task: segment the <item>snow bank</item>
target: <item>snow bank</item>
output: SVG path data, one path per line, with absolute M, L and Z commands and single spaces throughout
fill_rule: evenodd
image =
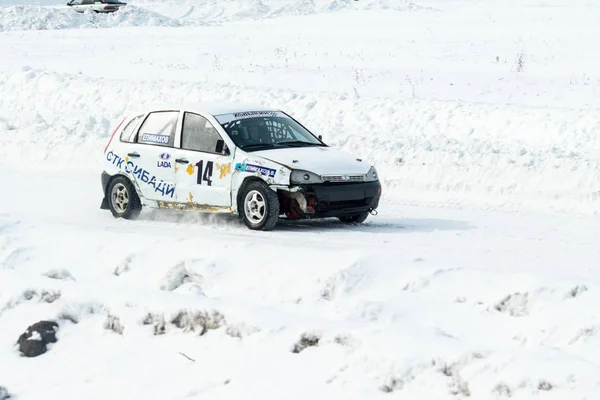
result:
M 409 0 L 271 0 L 254 0 L 241 2 L 237 0 L 206 0 L 202 1 L 184 0 L 174 0 L 167 3 L 159 0 L 136 0 L 135 5 L 148 8 L 168 16 L 182 20 L 189 24 L 200 21 L 214 23 L 250 19 L 259 19 L 298 15 L 310 15 L 336 11 L 359 10 L 374 10 L 405 11 L 418 10 L 424 8 Z
M 181 26 L 182 23 L 147 9 L 129 6 L 113 14 L 100 14 L 89 12 L 81 14 L 75 12 L 67 7 L 53 7 L 30 5 L 14 5 L 12 6 L 0 6 L 0 31 L 40 30 L 90 28 L 126 27 L 133 26 Z
M 63 6 L 70 0 L 14 0 L 3 0 L 1 5 L 33 5 L 54 6 L 59 5 Z
M 248 19 L 258 19 L 292 15 L 307 15 L 325 12 L 348 10 L 386 10 L 405 11 L 419 8 L 408 1 L 373 0 L 357 2 L 353 0 L 328 0 L 324 1 L 304 0 L 257 0 L 246 3 L 235 0 L 223 1 L 205 1 L 201 2 L 186 0 L 181 1 L 158 2 L 150 1 L 128 2 L 127 6 L 112 14 L 102 14 L 90 13 L 80 14 L 65 6 L 48 6 L 24 2 L 19 4 L 0 5 L 0 31 L 38 30 L 88 28 L 102 28 L 132 26 L 161 26 L 165 27 L 188 26 L 196 26 Z M 56 4 L 50 2 L 45 4 Z
M 27 69 L 17 73 L 0 73 L 0 90 L 13 95 L 0 97 L 0 158 L 7 163 L 27 162 L 29 168 L 69 168 L 76 165 L 78 170 L 101 171 L 102 151 L 113 129 L 130 106 L 146 103 L 178 101 L 218 101 L 253 102 L 260 98 L 265 105 L 284 108 L 318 134 L 322 134 L 327 143 L 353 153 L 376 165 L 383 181 L 385 200 L 424 202 L 432 204 L 467 204 L 484 206 L 595 213 L 600 212 L 600 140 L 597 134 L 600 117 L 592 111 L 435 101 L 419 99 L 407 100 L 361 98 L 345 94 L 331 95 L 219 85 L 211 82 L 187 83 L 156 81 L 137 82 L 99 79 Z

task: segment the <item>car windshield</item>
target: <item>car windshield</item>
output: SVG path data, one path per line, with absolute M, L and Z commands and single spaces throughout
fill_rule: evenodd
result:
M 215 117 L 233 141 L 235 145 L 245 151 L 254 151 L 286 147 L 295 147 L 326 146 L 306 129 L 293 119 L 288 116 L 284 113 L 277 111 L 267 111 L 253 112 L 252 111 L 238 113 L 219 115 Z

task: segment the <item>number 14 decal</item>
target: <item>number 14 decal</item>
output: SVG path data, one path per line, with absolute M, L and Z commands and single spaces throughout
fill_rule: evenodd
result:
M 204 161 L 202 160 L 195 164 L 198 168 L 197 180 L 197 184 L 201 185 L 203 181 L 207 182 L 207 186 L 211 186 L 212 184 L 213 166 L 213 161 L 209 161 L 206 163 L 206 167 L 203 171 L 203 167 Z

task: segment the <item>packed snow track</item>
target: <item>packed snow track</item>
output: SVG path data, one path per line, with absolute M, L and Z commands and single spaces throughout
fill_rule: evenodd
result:
M 109 213 L 98 209 L 99 186 L 93 176 L 39 174 L 34 177 L 6 169 L 0 177 L 8 187 L 20 187 L 19 195 L 1 199 L 0 254 L 2 377 L 22 398 L 60 397 L 69 392 L 73 398 L 126 398 L 133 394 L 147 398 L 168 398 L 237 396 L 277 398 L 283 390 L 293 399 L 330 395 L 335 398 L 369 398 L 393 390 L 445 399 L 469 393 L 481 398 L 495 398 L 506 392 L 527 397 L 551 387 L 554 392 L 584 394 L 597 390 L 599 371 L 596 361 L 594 317 L 599 296 L 596 268 L 600 253 L 595 239 L 600 223 L 581 218 L 546 217 L 388 205 L 362 225 L 348 227 L 334 220 L 283 223 L 273 232 L 255 232 L 249 235 L 245 225 L 232 217 L 172 212 L 145 211 L 137 221 L 115 220 Z M 18 358 L 12 342 L 29 323 L 55 317 L 61 322 L 60 341 L 38 362 Z M 41 384 L 30 386 L 30 374 L 56 364 L 53 373 L 44 373 Z M 314 346 L 295 353 L 295 347 L 315 342 Z M 40 190 L 47 196 L 41 208 L 37 196 Z
M 0 5 L 0 380 L 0 400 L 75 399 L 389 399 L 591 399 L 600 398 L 600 248 L 597 237 L 600 230 L 600 61 L 593 38 L 600 37 L 600 9 L 588 1 L 467 1 L 305 0 L 129 2 L 127 11 L 111 16 L 73 14 L 53 0 L 9 0 Z M 272 232 L 251 231 L 235 216 L 144 209 L 137 221 L 118 219 L 100 208 L 103 150 L 114 128 L 133 105 L 176 102 L 255 102 L 284 109 L 329 143 L 377 166 L 384 192 L 378 214 L 355 226 L 334 220 L 282 221 Z M 30 325 L 45 320 L 57 322 L 56 340 L 38 357 L 22 357 L 17 341 Z

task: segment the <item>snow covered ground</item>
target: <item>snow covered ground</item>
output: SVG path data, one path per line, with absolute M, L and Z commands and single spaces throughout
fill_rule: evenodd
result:
M 394 397 L 450 399 L 470 396 L 477 399 L 516 398 L 592 398 L 600 392 L 597 304 L 600 300 L 597 266 L 600 256 L 596 236 L 600 228 L 598 219 L 507 214 L 387 205 L 369 223 L 349 230 L 335 221 L 285 224 L 272 233 L 251 233 L 233 218 L 173 213 L 147 213 L 136 223 L 114 220 L 98 207 L 99 186 L 94 179 L 82 179 L 41 172 L 34 178 L 11 169 L 0 173 L 4 187 L 19 188 L 20 197 L 1 197 L 0 288 L 0 375 L 4 384 L 22 399 L 55 398 L 121 399 L 246 398 L 320 398 L 357 399 Z M 60 317 L 59 341 L 44 355 L 34 359 L 19 358 L 13 346 L 18 335 L 33 321 Z M 318 345 L 294 354 L 293 348 L 303 337 L 318 338 Z M 40 189 L 49 194 L 44 207 L 38 209 L 36 195 Z M 120 334 L 106 328 L 112 317 L 117 317 Z M 200 337 L 206 318 L 213 327 Z
M 337 398 L 486 399 L 505 398 L 591 399 L 600 396 L 599 260 L 600 204 L 600 55 L 595 49 L 600 8 L 591 1 L 399 1 L 387 0 L 135 1 L 117 15 L 76 15 L 55 0 L 4 0 L 0 7 L 0 385 L 17 399 Z M 384 200 L 378 215 L 351 229 L 333 220 L 285 223 L 273 232 L 250 232 L 234 217 L 145 211 L 137 222 L 115 220 L 99 208 L 102 150 L 114 126 L 130 106 L 148 101 L 254 101 L 288 110 L 327 141 L 376 164 L 383 180 Z M 21 359 L 14 345 L 27 326 L 42 319 L 56 319 L 60 325 L 58 340 L 45 355 Z

